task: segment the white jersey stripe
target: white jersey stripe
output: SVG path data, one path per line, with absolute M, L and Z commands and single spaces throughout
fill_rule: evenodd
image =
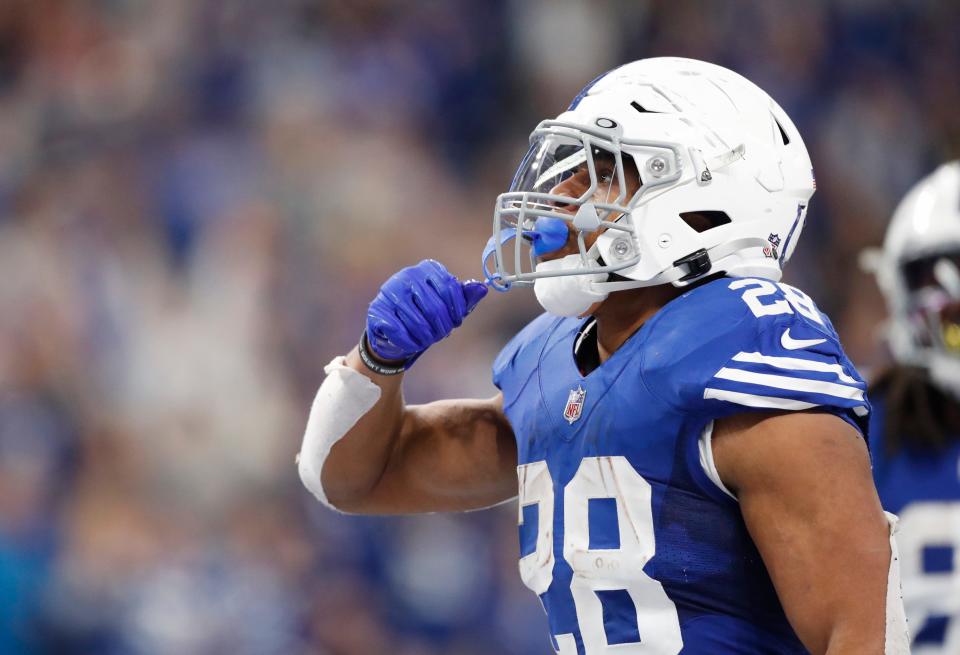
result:
M 857 380 L 847 374 L 840 364 L 833 364 L 812 360 L 791 357 L 771 356 L 763 355 L 758 352 L 741 352 L 733 357 L 733 361 L 764 364 L 782 369 L 833 373 L 843 382 L 851 384 L 857 384 Z
M 767 408 L 791 410 L 804 410 L 819 406 L 813 403 L 785 398 L 755 395 L 733 391 L 717 389 L 706 387 L 704 391 L 704 398 L 722 400 L 750 407 Z
M 802 378 L 756 373 L 740 369 L 734 369 L 723 367 L 713 377 L 739 382 L 759 385 L 789 391 L 824 394 L 846 399 L 863 401 L 863 391 L 857 388 L 841 384 L 813 380 Z

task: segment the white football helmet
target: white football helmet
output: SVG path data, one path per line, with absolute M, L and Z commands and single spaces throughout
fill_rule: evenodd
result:
M 543 121 L 530 135 L 530 149 L 519 166 L 509 191 L 497 197 L 492 237 L 484 253 L 484 271 L 494 288 L 533 284 L 539 277 L 582 276 L 589 291 L 602 300 L 610 291 L 669 283 L 680 287 L 715 272 L 780 280 L 782 267 L 795 249 L 815 186 L 809 154 L 793 122 L 770 96 L 740 75 L 717 65 L 684 58 L 652 58 L 626 64 L 592 81 L 556 119 Z M 573 266 L 539 265 L 536 258 L 565 244 L 569 225 L 580 247 Z M 553 192 L 574 174 L 589 175 L 589 187 L 575 198 Z M 710 217 L 710 227 L 695 229 L 685 217 L 690 212 Z M 598 198 L 598 190 L 612 179 L 619 182 L 616 197 Z M 600 233 L 592 247 L 584 242 L 585 234 Z M 633 193 L 628 177 L 639 180 Z M 597 172 L 606 161 L 607 177 Z M 515 239 L 518 227 L 524 239 Z
M 882 251 L 873 261 L 879 286 L 886 299 L 890 315 L 887 335 L 893 356 L 898 363 L 926 368 L 935 382 L 960 397 L 960 160 L 943 165 L 912 188 L 897 207 L 887 231 Z

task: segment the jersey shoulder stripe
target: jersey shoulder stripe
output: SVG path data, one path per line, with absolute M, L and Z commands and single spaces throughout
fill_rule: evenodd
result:
M 865 416 L 867 412 L 866 391 L 865 383 L 849 374 L 840 363 L 829 363 L 819 359 L 796 357 L 765 356 L 759 353 L 746 353 L 740 352 L 717 372 L 704 390 L 704 398 L 720 399 L 755 407 L 762 406 L 789 409 L 790 403 L 772 403 L 771 398 L 794 401 L 796 409 L 808 409 L 823 405 L 840 406 L 853 411 L 856 416 Z M 719 392 L 731 392 L 739 395 L 733 396 Z M 765 399 L 758 406 L 756 398 Z
M 750 408 L 789 410 L 797 411 L 815 408 L 816 404 L 808 402 L 778 397 L 753 394 L 707 387 L 704 391 L 704 398 L 724 401 Z

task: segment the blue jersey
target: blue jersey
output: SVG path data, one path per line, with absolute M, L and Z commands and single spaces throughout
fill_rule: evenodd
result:
M 905 445 L 893 456 L 885 451 L 885 399 L 879 398 L 870 429 L 874 476 L 884 509 L 899 515 L 900 521 L 897 536 L 904 604 L 912 638 L 912 654 L 917 655 L 952 655 L 960 652 L 960 560 L 957 555 L 960 551 L 960 442 L 955 441 L 943 451 L 936 451 L 909 445 L 909 439 L 903 439 Z
M 574 359 L 575 343 L 585 322 L 542 315 L 521 331 L 501 353 L 494 364 L 494 383 L 503 391 L 504 409 L 516 436 L 519 460 L 520 571 L 526 585 L 538 595 L 547 613 L 555 649 L 563 655 L 639 654 L 806 653 L 787 621 L 761 557 L 749 535 L 735 499 L 723 488 L 712 462 L 709 438 L 714 419 L 742 412 L 820 408 L 859 426 L 869 412 L 863 381 L 844 354 L 830 322 L 804 293 L 786 285 L 750 278 L 720 278 L 689 291 L 667 304 L 599 367 L 583 376 Z

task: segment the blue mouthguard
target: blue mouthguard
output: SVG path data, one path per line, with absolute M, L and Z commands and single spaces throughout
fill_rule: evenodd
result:
M 567 222 L 562 219 L 551 217 L 538 217 L 534 225 L 534 230 L 523 231 L 522 236 L 531 242 L 533 254 L 537 257 L 554 252 L 565 246 L 569 236 L 569 230 Z M 489 269 L 488 263 L 495 254 L 497 246 L 497 236 L 502 248 L 517 236 L 517 228 L 507 228 L 501 230 L 489 239 L 483 251 L 482 260 L 482 265 L 486 281 L 495 289 L 499 291 L 507 291 L 511 285 L 502 281 L 499 274 Z

